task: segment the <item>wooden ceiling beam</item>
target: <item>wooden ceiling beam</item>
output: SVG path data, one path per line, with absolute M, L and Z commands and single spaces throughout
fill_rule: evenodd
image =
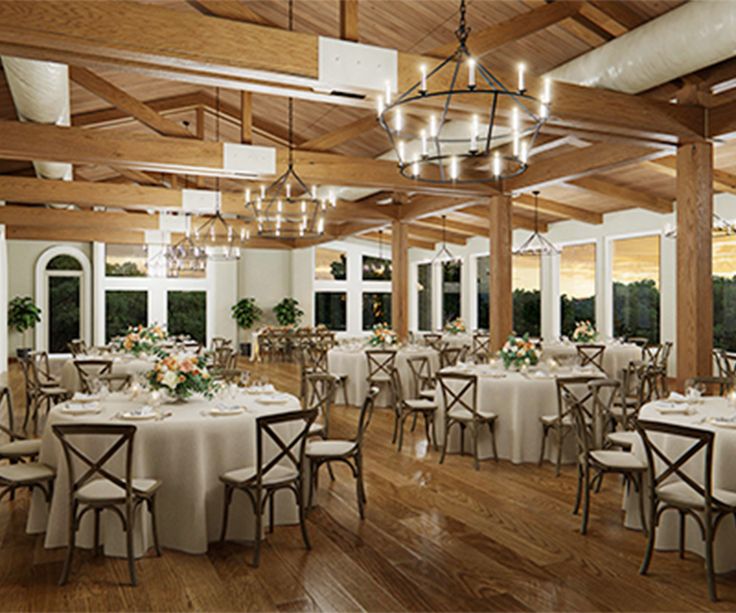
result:
M 260 25 L 274 27 L 278 26 L 249 8 L 245 3 L 238 0 L 186 0 L 189 4 L 205 15 Z
M 736 194 L 736 175 L 725 171 L 714 168 L 712 172 L 713 176 L 713 187 L 714 191 Z M 654 171 L 675 178 L 677 175 L 676 156 L 669 156 L 650 161 L 645 164 L 647 168 Z
M 666 198 L 621 185 L 601 177 L 590 176 L 569 181 L 567 183 L 593 193 L 598 194 L 628 203 L 654 212 L 666 214 L 673 212 L 673 205 L 672 201 Z
M 486 236 L 488 231 L 489 226 L 488 222 L 484 224 L 479 218 L 477 223 L 469 223 L 447 218 L 443 219 L 441 217 L 427 217 L 414 220 L 411 225 L 426 226 L 434 228 L 440 228 L 444 227 L 456 233 L 468 236 Z
M 0 53 L 81 65 L 102 65 L 184 81 L 280 95 L 301 96 L 326 102 L 373 108 L 374 100 L 315 92 L 314 88 L 325 87 L 318 79 L 318 36 L 176 11 L 155 5 L 121 1 L 113 12 L 96 2 L 79 3 L 44 0 L 26 3 L 3 0 L 0 5 Z M 704 117 L 698 106 L 673 105 L 622 93 L 558 82 L 554 86 L 550 123 L 559 125 L 602 126 L 642 137 L 697 138 L 704 134 Z M 425 63 L 430 69 L 438 63 L 434 58 L 398 52 L 398 87 L 401 91 L 416 82 L 419 66 Z M 529 75 L 527 89 L 530 95 L 539 96 L 543 86 L 542 81 Z M 503 82 L 514 82 L 514 75 L 499 72 L 496 76 Z M 474 101 L 468 104 L 467 112 L 478 112 L 483 103 Z M 437 101 L 430 99 L 426 102 L 428 109 L 436 108 Z
M 460 245 L 465 245 L 467 241 L 467 236 L 451 231 L 438 229 L 415 224 L 409 224 L 409 230 L 410 236 L 419 238 L 420 239 L 427 239 L 436 242 L 442 241 L 444 235 L 444 240 L 448 243 Z
M 603 216 L 599 213 L 583 209 L 545 198 L 538 197 L 538 206 L 540 211 L 565 219 L 571 219 L 591 224 L 601 224 L 603 220 Z M 514 196 L 513 203 L 515 206 L 529 210 L 534 210 L 535 206 L 535 199 L 529 194 L 520 195 Z
M 111 169 L 118 173 L 121 176 L 140 185 L 157 186 L 163 186 L 165 185 L 162 180 L 148 173 L 130 168 L 118 166 L 111 166 Z
M 343 126 L 302 143 L 299 148 L 304 150 L 321 151 L 328 151 L 346 142 L 361 136 L 375 129 L 379 125 L 374 114 L 360 118 Z
M 490 224 L 488 204 L 477 204 L 458 209 L 458 212 L 466 215 L 470 215 L 483 221 L 488 224 Z M 518 228 L 530 230 L 534 230 L 534 221 L 530 218 L 519 215 L 518 213 L 511 214 L 514 228 Z M 548 223 L 540 221 L 538 225 L 540 232 L 548 232 Z
M 75 66 L 69 66 L 69 73 L 70 79 L 90 92 L 111 104 L 161 135 L 174 137 L 193 138 L 194 136 L 185 126 L 164 117 L 149 106 L 86 68 Z
M 643 16 L 635 9 L 631 3 L 619 0 L 594 0 L 589 3 L 610 17 L 629 30 L 635 29 L 647 21 L 647 18 Z
M 374 242 L 381 242 L 385 245 L 390 246 L 391 240 L 391 236 L 390 232 L 384 232 L 380 234 L 377 232 L 366 232 L 355 236 L 355 238 L 367 240 Z M 426 250 L 433 251 L 435 247 L 435 243 L 431 241 L 422 240 L 409 236 L 409 247 L 425 249 Z
M 339 0 L 340 39 L 344 40 L 358 42 L 359 38 L 359 33 L 358 29 L 359 21 L 359 17 L 358 0 Z

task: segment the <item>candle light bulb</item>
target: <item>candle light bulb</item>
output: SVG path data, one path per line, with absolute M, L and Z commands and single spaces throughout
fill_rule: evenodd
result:
M 210 232 L 209 232 L 211 240 L 214 241 L 215 239 L 215 230 L 214 225 L 211 225 L 210 228 Z
M 422 129 L 420 134 L 421 142 L 421 153 L 424 158 L 428 155 L 427 144 L 427 139 L 426 130 Z
M 390 81 L 387 80 L 385 84 L 385 103 L 387 106 L 391 104 L 391 86 Z
M 315 185 L 313 185 L 311 189 L 311 196 L 312 200 L 316 200 L 317 198 L 317 186 Z
M 548 118 L 548 114 L 549 110 L 548 109 L 548 105 L 541 101 L 540 106 L 540 116 L 543 120 L 544 119 Z
M 453 181 L 457 180 L 458 176 L 458 162 L 457 157 L 453 156 L 450 160 L 450 176 Z
M 383 114 L 385 106 L 384 105 L 384 101 L 383 96 L 378 96 L 377 101 L 377 114 L 379 117 Z
M 261 210 L 262 206 L 262 201 L 260 197 L 256 199 L 256 208 L 259 212 Z
M 518 89 L 520 92 L 524 92 L 526 88 L 525 87 L 525 66 L 522 62 L 518 66 Z
M 470 58 L 468 61 L 468 87 L 472 89 L 475 87 L 475 68 L 476 62 L 474 58 Z
M 493 159 L 493 174 L 497 179 L 501 174 L 501 158 L 499 152 L 495 152 Z
M 404 141 L 399 141 L 398 144 L 398 150 L 399 164 L 403 163 L 403 160 L 405 156 L 405 145 Z
M 526 141 L 522 141 L 520 145 L 520 153 L 519 157 L 521 162 L 524 164 L 526 164 L 528 160 L 528 148 L 527 143 Z
M 230 241 L 232 241 L 233 237 L 233 230 L 232 226 L 228 226 L 227 236 L 227 240 Z
M 548 104 L 551 102 L 551 80 L 549 77 L 545 77 L 543 81 L 543 94 L 541 99 L 543 103 Z
M 437 123 L 436 116 L 431 114 L 430 119 L 430 137 L 435 138 L 436 138 L 438 134 L 437 129 Z
M 324 232 L 324 217 L 320 216 L 318 220 L 318 227 L 317 229 L 319 234 L 323 234 Z
M 419 165 L 417 161 L 415 161 L 412 165 L 412 176 L 414 177 L 418 177 L 419 175 Z
M 280 214 L 282 212 L 283 208 L 283 203 L 281 199 L 280 198 L 277 202 L 277 210 Z
M 285 187 L 286 197 L 287 200 L 291 198 L 291 186 L 288 182 Z
M 396 108 L 394 116 L 394 130 L 398 133 L 402 132 L 403 126 L 403 119 L 402 115 L 401 108 Z
M 261 199 L 265 199 L 266 195 L 266 187 L 265 185 L 261 185 L 260 188 L 260 195 Z
M 323 211 L 326 210 L 327 206 L 326 201 L 324 198 L 321 202 L 321 208 Z
M 330 202 L 332 207 L 335 208 L 337 203 L 337 199 L 334 190 L 330 190 Z
M 304 228 L 305 227 L 301 226 L 299 228 L 299 236 L 302 237 L 304 236 Z
M 251 192 L 250 188 L 246 188 L 245 193 L 245 200 L 246 204 L 249 203 L 250 203 L 251 197 Z
M 250 239 L 250 229 L 246 229 L 245 235 L 245 239 L 248 240 Z
M 302 219 L 302 224 L 305 228 L 307 226 L 308 222 L 307 216 L 305 214 Z
M 426 65 L 422 65 L 420 66 L 421 76 L 421 86 L 420 90 L 422 93 L 426 93 L 427 89 L 427 69 Z
M 301 211 L 303 214 L 306 210 L 306 201 L 302 201 L 301 204 Z
M 477 143 L 477 139 L 479 128 L 479 121 L 478 116 L 474 114 L 472 118 L 471 128 L 470 149 L 471 152 L 477 152 L 478 148 Z
M 245 239 L 246 233 L 246 232 L 245 228 L 241 228 L 240 233 L 240 238 L 241 242 Z

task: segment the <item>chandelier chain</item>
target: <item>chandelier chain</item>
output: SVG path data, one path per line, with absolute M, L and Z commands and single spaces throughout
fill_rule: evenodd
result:
M 455 33 L 462 47 L 465 48 L 467 39 L 470 33 L 470 29 L 466 25 L 466 4 L 465 0 L 461 0 L 459 15 L 460 14 L 459 24 L 458 28 Z

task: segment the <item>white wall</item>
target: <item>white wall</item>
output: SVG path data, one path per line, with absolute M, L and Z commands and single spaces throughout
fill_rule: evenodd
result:
M 8 289 L 7 244 L 5 236 L 5 226 L 0 225 L 0 384 L 7 384 L 8 348 L 7 306 L 8 304 Z
M 261 324 L 272 324 L 276 323 L 272 308 L 285 297 L 290 297 L 292 290 L 292 253 L 288 250 L 244 249 L 238 265 L 238 299 L 245 297 L 253 297 L 258 305 L 264 312 Z

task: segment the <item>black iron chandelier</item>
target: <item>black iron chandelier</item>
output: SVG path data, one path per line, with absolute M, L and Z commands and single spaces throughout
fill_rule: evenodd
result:
M 293 139 L 293 98 L 288 98 L 288 166 L 286 171 L 267 187 L 263 186 L 254 192 L 249 188 L 245 190 L 245 207 L 252 215 L 257 225 L 258 237 L 276 238 L 316 237 L 324 234 L 324 213 L 329 205 L 335 208 L 336 200 L 334 193 L 330 193 L 329 198 L 318 198 L 318 186 L 308 187 L 298 174 L 294 168 Z M 293 0 L 288 1 L 288 30 L 293 31 Z
M 712 218 L 712 236 L 715 238 L 721 238 L 736 235 L 736 225 L 728 221 L 713 211 Z M 677 227 L 673 225 L 669 225 L 665 230 L 664 235 L 666 238 L 675 239 L 677 238 Z
M 397 158 L 401 174 L 408 178 L 429 183 L 465 183 L 494 182 L 521 174 L 527 169 L 529 154 L 541 128 L 548 118 L 551 99 L 550 79 L 545 79 L 541 100 L 529 95 L 526 90 L 524 64 L 519 65 L 517 89 L 510 89 L 468 51 L 467 42 L 470 30 L 465 21 L 465 0 L 461 0 L 459 26 L 456 32 L 458 47 L 452 54 L 428 72 L 426 66 L 420 66 L 420 80 L 392 101 L 391 84 L 387 84 L 385 96 L 378 99 L 378 116 L 381 126 L 386 130 Z
M 453 255 L 450 251 L 447 245 L 446 234 L 446 215 L 442 215 L 442 239 L 441 248 L 437 252 L 432 259 L 432 263 L 438 260 L 442 261 L 453 260 L 457 258 Z
M 529 256 L 548 256 L 560 254 L 561 250 L 553 243 L 539 232 L 538 207 L 538 203 L 539 191 L 533 191 L 534 199 L 534 230 L 522 245 L 512 251 L 514 255 Z

